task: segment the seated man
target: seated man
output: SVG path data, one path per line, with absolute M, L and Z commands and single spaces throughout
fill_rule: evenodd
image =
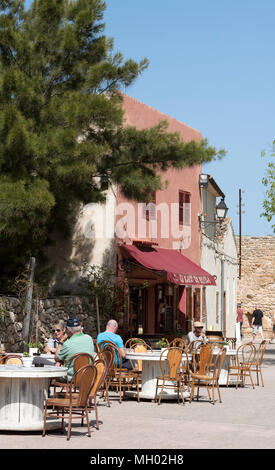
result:
M 75 354 L 80 353 L 88 353 L 94 356 L 94 344 L 92 338 L 88 335 L 83 333 L 81 324 L 79 320 L 75 317 L 74 317 L 67 320 L 66 327 L 68 338 L 63 344 L 58 345 L 55 354 L 56 365 L 65 364 L 68 359 Z M 71 381 L 74 371 L 73 363 L 69 363 L 67 375 L 68 375 L 68 380 Z M 61 381 L 59 378 L 59 382 Z
M 203 329 L 203 325 L 201 322 L 197 321 L 195 321 L 194 324 L 194 331 L 190 331 L 187 336 L 187 344 L 191 343 L 193 341 L 201 341 L 205 342 L 206 341 L 206 337 L 205 332 Z
M 99 344 L 104 341 L 110 341 L 116 344 L 122 357 L 122 364 L 121 364 L 123 368 L 127 368 L 129 370 L 133 369 L 133 365 L 135 366 L 134 362 L 129 361 L 125 358 L 126 354 L 126 351 L 124 347 L 123 341 L 120 335 L 116 334 L 118 327 L 118 323 L 114 320 L 109 320 L 106 326 L 106 328 L 105 332 L 101 333 L 98 334 L 97 339 L 97 343 Z M 116 364 L 117 362 L 117 357 L 116 359 Z

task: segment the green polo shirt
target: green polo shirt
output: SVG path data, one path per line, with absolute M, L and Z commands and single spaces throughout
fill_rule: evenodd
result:
M 84 332 L 80 332 L 73 335 L 65 341 L 60 350 L 57 357 L 62 361 L 64 365 L 69 358 L 75 354 L 82 353 L 88 353 L 94 356 L 94 344 L 92 339 L 89 335 L 82 333 Z M 73 361 L 68 364 L 68 380 L 71 381 L 74 372 Z

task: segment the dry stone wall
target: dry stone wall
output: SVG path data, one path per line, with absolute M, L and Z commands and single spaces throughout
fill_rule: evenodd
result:
M 58 297 L 45 299 L 33 302 L 31 322 L 31 334 L 34 339 L 38 332 L 38 340 L 45 343 L 51 335 L 51 327 L 57 320 L 61 319 L 65 320 L 71 316 L 77 316 L 83 323 L 85 332 L 95 338 L 97 334 L 96 316 L 92 305 L 90 305 L 89 301 L 86 297 L 78 296 L 62 296 Z M 2 350 L 10 352 L 23 352 L 23 318 L 22 307 L 18 298 L 2 296 L 0 299 L 0 342 Z
M 275 236 L 270 236 L 262 237 L 242 236 L 241 253 L 241 278 L 238 283 L 238 293 L 237 297 L 238 301 L 242 303 L 242 307 L 244 312 L 243 333 L 245 337 L 251 336 L 252 332 L 251 323 L 252 313 L 257 305 L 262 310 L 264 315 L 263 320 L 263 330 L 265 339 L 272 338 L 272 318 L 275 312 Z M 239 238 L 236 236 L 238 248 L 239 248 Z

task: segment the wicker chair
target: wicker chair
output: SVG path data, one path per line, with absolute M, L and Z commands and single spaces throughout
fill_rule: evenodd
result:
M 115 353 L 114 349 L 110 348 L 110 349 L 106 348 L 98 353 L 98 358 L 104 360 L 106 364 L 106 372 L 104 380 L 100 388 L 101 394 L 101 396 L 106 396 L 107 404 L 109 408 L 110 406 L 110 400 L 108 391 L 109 389 L 110 381 L 111 377 L 113 374 L 115 362 Z
M 158 391 L 160 387 L 161 389 L 158 402 L 159 405 L 161 401 L 164 389 L 172 389 L 177 391 L 177 398 L 179 404 L 179 391 L 181 394 L 182 402 L 184 406 L 184 397 L 183 393 L 184 389 L 182 375 L 180 368 L 182 360 L 182 348 L 170 347 L 163 350 L 160 356 L 160 364 L 161 374 L 156 377 L 157 381 L 156 383 L 155 402 L 157 402 Z M 163 356 L 167 354 L 167 361 L 163 360 Z M 166 369 L 165 362 L 168 367 L 168 373 Z
M 14 355 L 8 354 L 4 359 L 4 364 L 9 365 L 22 365 L 23 363 L 22 357 L 18 355 Z
M 242 386 L 245 386 L 245 381 L 246 377 L 249 377 L 254 390 L 254 384 L 251 373 L 251 368 L 253 363 L 255 362 L 256 350 L 255 346 L 251 343 L 247 343 L 239 346 L 236 353 L 236 364 L 230 364 L 229 366 L 227 380 L 227 386 L 228 388 L 229 380 L 230 376 L 237 376 L 236 383 L 236 388 L 238 388 L 239 380 L 241 380 Z
M 174 338 L 170 343 L 170 347 L 177 347 L 182 349 L 182 351 L 184 351 L 186 347 L 186 343 L 184 339 L 182 338 L 176 337 L 178 338 Z
M 77 353 L 79 354 L 75 354 L 69 358 L 67 360 L 65 363 L 65 367 L 68 367 L 73 360 L 74 374 L 80 369 L 84 366 L 89 364 L 93 362 L 93 357 L 91 354 L 87 353 Z M 58 392 L 56 391 L 57 387 L 61 387 L 61 391 L 65 390 L 69 390 L 70 386 L 72 382 L 70 383 L 67 377 L 67 381 L 65 383 L 54 379 L 51 384 L 54 387 L 53 396 L 57 396 Z M 77 389 L 78 385 L 79 376 L 75 375 L 74 376 L 74 381 L 73 385 L 75 390 Z
M 62 430 L 64 433 L 64 422 L 65 418 L 68 418 L 67 440 L 69 440 L 71 435 L 71 429 L 72 419 L 80 417 L 83 423 L 83 416 L 85 416 L 88 430 L 88 436 L 91 436 L 88 412 L 89 408 L 89 398 L 97 376 L 97 369 L 94 364 L 90 364 L 83 367 L 74 374 L 72 381 L 76 382 L 76 376 L 79 375 L 78 384 L 79 382 L 79 389 L 78 393 L 73 393 L 73 386 L 69 386 L 68 397 L 54 397 L 46 400 L 44 410 L 44 422 L 42 436 L 44 437 L 46 433 L 46 423 L 47 417 L 61 419 L 62 425 Z
M 264 387 L 264 385 L 262 373 L 262 363 L 264 354 L 266 349 L 267 341 L 265 340 L 263 340 L 260 344 L 256 354 L 256 360 L 253 362 L 252 362 L 250 370 L 251 372 L 255 372 L 257 375 L 257 385 L 259 385 L 259 374 L 260 374 L 262 386 Z
M 197 387 L 197 401 L 199 397 L 199 391 L 201 387 L 206 387 L 208 393 L 209 399 L 211 402 L 210 388 L 211 386 L 212 392 L 212 403 L 215 404 L 215 388 L 217 389 L 220 403 L 222 401 L 219 386 L 219 382 L 220 372 L 225 358 L 226 352 L 225 348 L 221 349 L 220 347 L 216 355 L 214 363 L 212 363 L 213 349 L 210 345 L 203 345 L 200 351 L 200 361 L 198 371 L 194 373 L 191 373 L 191 384 L 190 403 L 192 402 L 194 395 L 194 391 Z
M 145 340 L 144 340 L 140 338 L 129 338 L 125 343 L 125 348 L 133 349 L 132 348 L 133 346 L 137 344 L 146 344 Z

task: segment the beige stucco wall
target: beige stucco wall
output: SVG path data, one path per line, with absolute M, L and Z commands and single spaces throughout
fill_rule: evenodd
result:
M 269 236 L 261 237 L 243 236 L 241 246 L 241 278 L 238 283 L 238 302 L 242 303 L 244 314 L 243 332 L 245 336 L 251 335 L 252 331 L 250 325 L 251 315 L 256 305 L 262 310 L 264 315 L 263 322 L 264 337 L 271 338 L 272 334 L 272 317 L 275 312 L 275 236 Z M 239 237 L 236 242 L 239 248 Z

